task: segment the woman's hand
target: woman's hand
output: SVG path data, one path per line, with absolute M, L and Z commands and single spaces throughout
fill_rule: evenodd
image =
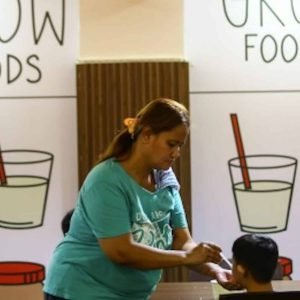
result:
M 192 249 L 187 251 L 187 255 L 186 259 L 187 261 L 186 265 L 191 265 L 200 264 L 208 262 L 219 263 L 221 260 L 221 248 L 214 244 L 212 243 L 204 242 L 197 245 L 197 246 Z

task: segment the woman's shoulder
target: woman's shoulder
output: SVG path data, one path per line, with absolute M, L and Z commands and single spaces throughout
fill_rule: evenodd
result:
M 116 170 L 116 165 L 114 159 L 110 158 L 95 165 L 90 171 L 87 176 L 87 178 L 95 178 L 93 177 L 104 179 L 102 178 L 106 178 L 110 175 L 114 174 Z
M 86 186 L 90 186 L 96 183 L 102 182 L 111 183 L 115 183 L 118 181 L 120 170 L 118 163 L 114 158 L 111 158 L 101 162 L 94 166 L 88 174 L 84 182 L 85 187 Z

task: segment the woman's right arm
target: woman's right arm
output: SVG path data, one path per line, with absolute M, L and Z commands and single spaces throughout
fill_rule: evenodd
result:
M 220 259 L 220 249 L 214 245 L 209 243 L 202 243 L 198 245 L 193 249 L 189 251 L 179 250 L 163 250 L 138 243 L 133 240 L 132 235 L 129 233 L 115 237 L 98 239 L 99 244 L 104 252 L 113 262 L 126 265 L 137 268 L 144 269 L 155 269 L 179 266 L 184 264 L 185 266 L 201 264 L 205 262 L 218 262 Z

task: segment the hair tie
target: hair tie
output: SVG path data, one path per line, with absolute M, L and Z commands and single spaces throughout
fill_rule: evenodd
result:
M 124 124 L 127 128 L 128 131 L 131 135 L 132 139 L 133 139 L 135 130 L 135 127 L 138 120 L 137 118 L 129 118 L 129 117 L 124 119 Z

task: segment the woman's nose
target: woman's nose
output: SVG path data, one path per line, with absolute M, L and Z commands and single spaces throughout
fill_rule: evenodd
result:
M 175 159 L 179 157 L 180 157 L 180 152 L 181 148 L 179 146 L 175 148 L 172 154 L 172 155 Z

